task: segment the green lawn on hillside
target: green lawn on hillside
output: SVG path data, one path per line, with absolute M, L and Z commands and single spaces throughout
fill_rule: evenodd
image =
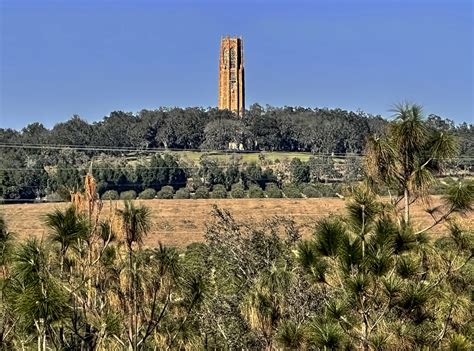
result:
M 312 154 L 309 152 L 276 152 L 244 153 L 222 152 L 184 151 L 170 151 L 171 154 L 175 154 L 181 158 L 186 158 L 193 161 L 199 161 L 201 157 L 205 155 L 209 157 L 215 158 L 221 161 L 225 161 L 229 159 L 234 155 L 242 159 L 243 162 L 250 162 L 254 161 L 257 162 L 261 154 L 268 160 L 274 161 L 278 159 L 281 161 L 285 159 L 299 158 L 303 161 L 307 161 Z

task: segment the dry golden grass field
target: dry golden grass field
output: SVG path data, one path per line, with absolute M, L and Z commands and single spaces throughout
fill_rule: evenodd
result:
M 139 200 L 135 202 L 144 204 L 152 210 L 152 230 L 145 240 L 145 245 L 155 246 L 160 242 L 166 245 L 173 245 L 182 247 L 194 242 L 202 241 L 206 224 L 213 219 L 210 214 L 213 204 L 230 211 L 237 220 L 252 223 L 277 216 L 284 216 L 294 220 L 305 238 L 310 236 L 315 222 L 320 218 L 333 213 L 338 214 L 344 214 L 345 200 L 333 198 L 320 198 L 316 199 L 227 199 L 193 200 Z M 4 214 L 9 230 L 15 233 L 17 237 L 21 239 L 30 236 L 47 236 L 47 229 L 43 223 L 45 214 L 57 208 L 67 207 L 67 203 L 44 204 L 28 204 L 0 205 L 0 212 Z M 425 206 L 417 203 L 412 212 L 414 221 L 420 227 L 430 223 L 430 217 L 424 210 Z M 474 228 L 474 219 L 472 213 L 463 219 L 469 227 Z M 105 202 L 103 213 L 106 217 L 110 209 L 110 205 Z M 443 226 L 439 225 L 432 233 L 437 234 L 443 231 Z M 435 199 L 434 204 L 439 203 L 439 199 Z

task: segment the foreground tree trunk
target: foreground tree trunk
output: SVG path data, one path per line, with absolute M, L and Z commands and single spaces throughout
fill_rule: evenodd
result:
M 405 224 L 409 224 L 409 191 L 407 187 L 405 187 L 404 192 L 404 207 L 405 205 L 404 212 L 404 216 Z

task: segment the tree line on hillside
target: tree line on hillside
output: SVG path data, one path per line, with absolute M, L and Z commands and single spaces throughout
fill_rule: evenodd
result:
M 47 232 L 19 241 L 8 229 L 8 218 L 0 218 L 0 349 L 142 350 L 246 349 L 259 350 L 406 350 L 429 349 L 472 350 L 472 301 L 474 242 L 472 223 L 462 219 L 474 209 L 474 184 L 468 180 L 452 180 L 438 204 L 429 205 L 429 189 L 438 182 L 434 175 L 456 152 L 456 142 L 451 136 L 441 133 L 434 137 L 422 122 L 417 106 L 403 107 L 385 137 L 368 140 L 367 152 L 371 157 L 364 166 L 368 178 L 352 191 L 344 213 L 321 218 L 315 223 L 312 238 L 302 239 L 296 224 L 282 214 L 258 223 L 238 222 L 228 211 L 215 207 L 202 243 L 193 243 L 184 248 L 143 246 L 144 240 L 152 229 L 151 212 L 147 207 L 127 201 L 118 208 L 114 202 L 106 216 L 97 192 L 97 182 L 91 174 L 85 175 L 83 191 L 72 194 L 70 207 L 53 211 L 43 218 Z M 429 222 L 420 224 L 412 214 L 416 200 L 428 205 Z M 378 191 L 383 186 L 397 189 L 387 202 L 380 199 Z
M 71 192 L 82 189 L 84 176 L 89 173 L 93 175 L 97 182 L 97 192 L 104 200 L 133 199 L 138 197 L 143 199 L 202 198 L 239 198 L 248 197 L 255 198 L 268 197 L 273 198 L 290 197 L 288 198 L 334 196 L 341 191 L 341 185 L 334 182 L 354 182 L 360 180 L 363 175 L 362 166 L 362 158 L 354 156 L 345 159 L 339 158 L 337 166 L 332 157 L 324 156 L 312 156 L 305 163 L 298 158 L 271 161 L 262 156 L 258 162 L 243 162 L 239 155 L 235 155 L 225 162 L 210 156 L 203 157 L 197 162 L 166 153 L 159 153 L 151 156 L 135 158 L 132 162 L 115 157 L 97 158 L 91 163 L 88 158 L 81 158 L 76 151 L 57 152 L 58 161 L 52 161 L 45 157 L 30 157 L 31 168 L 0 170 L 0 198 L 7 202 L 36 201 L 68 201 Z
M 128 147 L 141 149 L 156 148 L 224 150 L 229 148 L 229 143 L 241 144 L 247 150 L 311 151 L 317 153 L 361 153 L 365 144 L 365 140 L 369 134 L 381 134 L 388 122 L 380 116 L 374 116 L 361 111 L 355 112 L 338 109 L 291 107 L 278 108 L 269 106 L 264 108 L 256 103 L 250 107 L 243 119 L 238 118 L 228 110 L 193 108 L 162 108 L 155 110 L 143 110 L 136 114 L 127 112 L 117 111 L 112 112 L 102 120 L 91 124 L 76 116 L 65 122 L 58 123 L 50 131 L 40 123 L 33 123 L 18 131 L 10 129 L 0 129 L 0 143 L 76 145 L 118 147 Z M 465 124 L 456 125 L 451 121 L 431 114 L 426 122 L 434 127 L 451 131 L 459 136 L 461 144 L 461 154 L 474 154 L 473 133 L 472 125 Z

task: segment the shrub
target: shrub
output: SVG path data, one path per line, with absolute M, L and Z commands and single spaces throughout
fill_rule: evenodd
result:
M 157 192 L 157 198 L 162 199 L 173 199 L 174 191 L 173 187 L 171 186 L 163 186 L 160 191 Z
M 123 200 L 133 200 L 137 198 L 137 194 L 136 191 L 132 190 L 128 190 L 130 191 L 125 191 L 120 193 L 120 199 Z
M 70 193 L 70 189 L 62 185 L 60 186 L 59 186 L 56 192 L 61 198 L 64 201 L 69 201 L 71 200 Z M 117 192 L 115 192 L 117 195 L 117 200 L 119 197 Z M 111 200 L 115 200 L 115 197 L 114 199 Z
M 323 193 L 322 189 L 317 189 L 320 188 L 309 184 L 307 184 L 303 187 L 302 192 L 306 197 L 311 198 L 317 198 L 326 196 Z
M 264 193 L 262 189 L 257 185 L 255 184 L 253 184 L 249 186 L 249 190 L 248 192 L 249 198 L 264 198 Z
M 48 194 L 45 198 L 46 202 L 62 202 L 63 200 L 62 196 L 57 192 L 52 192 L 54 193 Z
M 293 158 L 290 164 L 291 177 L 292 177 L 293 182 L 298 183 L 308 182 L 310 178 L 310 170 L 308 164 L 303 162 L 298 158 Z
M 213 186 L 213 189 L 211 193 L 211 198 L 218 199 L 227 198 L 227 192 L 225 186 L 221 184 L 217 184 Z
M 239 183 L 236 183 L 232 185 L 231 190 L 231 194 L 232 198 L 244 198 L 246 194 L 245 195 L 245 191 L 243 185 Z
M 154 189 L 148 188 L 139 193 L 138 197 L 140 198 L 138 199 L 151 199 L 155 198 L 156 194 L 156 192 Z
M 209 192 L 208 188 L 204 186 L 201 186 L 196 189 L 194 196 L 195 199 L 208 199 L 209 197 Z
M 342 192 L 342 187 L 338 184 L 329 184 L 315 183 L 313 184 L 305 184 L 300 187 L 301 190 L 304 195 L 309 198 L 331 197 L 335 197 L 336 192 Z
M 175 196 L 176 199 L 189 199 L 190 197 L 190 193 L 188 189 L 186 188 L 181 188 L 177 190 Z
M 283 187 L 283 192 L 287 198 L 301 198 L 302 196 L 300 191 L 296 185 L 292 184 L 288 184 Z
M 278 184 L 272 183 L 268 183 L 265 188 L 265 192 L 268 198 L 281 198 L 283 197 L 282 192 L 277 185 Z
M 101 200 L 117 200 L 119 199 L 119 195 L 117 191 L 115 190 L 108 190 L 103 193 L 101 198 L 103 199 Z

